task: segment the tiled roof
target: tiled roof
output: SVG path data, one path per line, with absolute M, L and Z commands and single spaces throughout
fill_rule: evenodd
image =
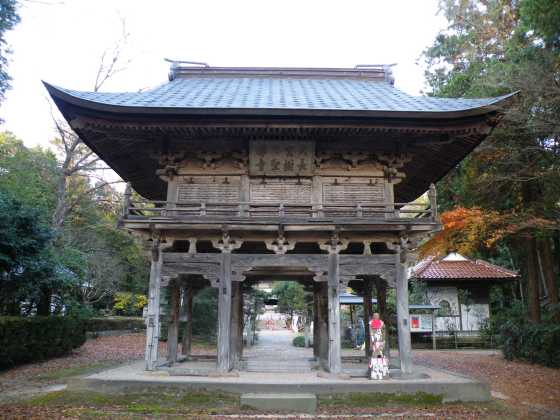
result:
M 304 74 L 268 71 L 259 76 L 258 72 L 241 72 L 211 73 L 211 67 L 208 73 L 200 72 L 179 77 L 151 90 L 139 92 L 109 93 L 79 91 L 46 85 L 51 90 L 61 92 L 74 99 L 117 108 L 136 108 L 137 110 L 164 109 L 171 111 L 184 110 L 268 110 L 333 111 L 432 113 L 452 113 L 470 111 L 493 105 L 511 95 L 493 98 L 477 99 L 465 99 L 439 98 L 410 95 L 394 87 L 390 81 L 371 77 L 359 77 L 359 72 L 352 76 L 352 70 L 348 70 L 341 75 L 322 72 L 312 77 Z
M 510 270 L 489 263 L 481 260 L 470 260 L 466 258 L 462 260 L 428 259 L 421 262 L 413 269 L 411 277 L 422 280 L 443 280 L 462 279 L 460 280 L 493 279 L 500 280 L 517 278 L 518 274 Z

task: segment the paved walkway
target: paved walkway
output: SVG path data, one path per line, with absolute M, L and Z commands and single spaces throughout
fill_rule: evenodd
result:
M 297 347 L 293 346 L 292 341 L 298 335 L 289 330 L 285 329 L 279 330 L 266 330 L 264 329 L 258 332 L 258 341 L 253 347 L 244 349 L 243 358 L 246 362 L 246 370 L 250 372 L 269 372 L 288 373 L 292 372 L 296 373 L 309 372 L 312 368 L 313 349 Z

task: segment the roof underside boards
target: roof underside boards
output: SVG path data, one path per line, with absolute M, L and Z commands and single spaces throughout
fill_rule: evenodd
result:
M 414 155 L 402 170 L 408 177 L 395 187 L 396 201 L 403 202 L 414 200 L 434 182 L 442 177 L 482 141 L 496 121 L 499 110 L 507 96 L 485 99 L 448 99 L 411 96 L 393 87 L 386 71 L 378 69 L 349 69 L 175 68 L 173 80 L 149 91 L 130 93 L 82 92 L 45 85 L 63 115 L 88 146 L 95 152 L 140 194 L 149 199 L 165 199 L 165 185 L 155 173 L 158 168 L 157 155 L 165 149 L 180 148 L 184 142 L 190 142 L 221 139 L 225 141 L 254 138 L 269 139 L 315 140 L 319 142 L 343 142 L 351 145 L 352 150 L 405 151 Z
M 455 261 L 435 260 L 422 262 L 416 266 L 411 277 L 421 280 L 431 281 L 438 280 L 444 281 L 447 280 L 512 280 L 517 278 L 518 274 L 510 270 L 489 263 L 481 260 L 467 260 L 465 261 Z

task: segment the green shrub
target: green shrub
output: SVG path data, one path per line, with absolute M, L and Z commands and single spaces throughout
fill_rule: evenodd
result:
M 296 347 L 305 347 L 305 337 L 301 335 L 294 337 L 292 344 Z
M 552 367 L 560 367 L 560 326 L 554 319 L 554 311 L 544 311 L 543 316 L 543 321 L 537 325 L 529 322 L 524 306 L 518 302 L 490 317 L 490 323 L 482 330 L 483 335 L 495 335 L 499 346 L 502 350 L 504 357 L 508 360 L 519 359 Z
M 49 358 L 63 355 L 80 346 L 85 342 L 86 338 L 84 321 L 77 318 L 53 316 L 47 317 L 38 317 L 0 317 L 0 369 L 8 368 L 23 363 L 42 360 Z
M 86 331 L 90 332 L 94 332 L 118 330 L 141 330 L 146 328 L 144 319 L 140 317 L 97 317 L 85 320 Z

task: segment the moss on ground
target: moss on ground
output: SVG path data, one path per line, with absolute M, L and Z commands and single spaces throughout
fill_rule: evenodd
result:
M 414 394 L 395 394 L 373 393 L 351 393 L 347 394 L 323 395 L 317 396 L 321 406 L 342 406 L 365 407 L 377 407 L 390 404 L 409 405 L 427 405 L 442 404 L 443 396 L 421 392 Z
M 153 416 L 164 415 L 179 415 L 186 414 L 209 415 L 219 413 L 228 413 L 239 409 L 239 397 L 236 395 L 217 392 L 193 392 L 174 390 L 161 390 L 149 392 L 120 394 L 107 394 L 88 391 L 81 391 L 65 390 L 50 393 L 32 398 L 24 403 L 31 407 L 64 407 L 70 410 L 79 410 L 80 416 L 89 417 L 95 417 L 99 414 L 103 416 L 134 414 L 140 414 Z
M 59 380 L 96 373 L 103 370 L 120 365 L 123 362 L 109 361 L 102 361 L 79 366 L 75 366 L 67 368 L 62 368 L 37 375 L 35 379 L 50 381 L 54 381 Z
M 0 405 L 0 412 L 12 418 L 83 418 L 87 419 L 108 418 L 189 418 L 203 419 L 218 415 L 259 415 L 264 413 L 255 410 L 241 408 L 239 402 L 239 395 L 219 392 L 207 392 L 180 390 L 171 388 L 163 389 L 158 388 L 141 392 L 110 395 L 98 392 L 69 390 L 53 392 L 14 404 Z M 422 393 L 407 395 L 354 393 L 329 396 L 319 395 L 318 414 L 341 418 L 351 415 L 411 417 L 446 418 L 478 418 L 502 420 L 519 417 L 516 412 L 501 402 L 477 403 L 441 403 L 441 397 Z

